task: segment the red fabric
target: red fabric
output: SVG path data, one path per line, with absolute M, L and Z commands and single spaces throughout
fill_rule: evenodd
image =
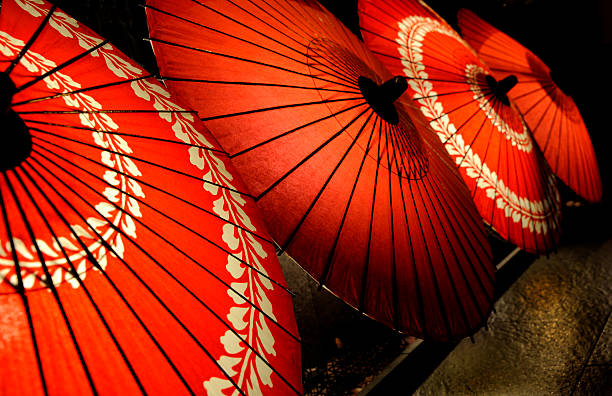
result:
M 10 108 L 24 120 L 32 136 L 33 152 L 20 166 L 0 175 L 0 193 L 7 216 L 0 214 L 0 354 L 2 358 L 0 393 L 10 395 L 41 395 L 44 387 L 50 395 L 83 395 L 93 393 L 130 395 L 145 392 L 152 395 L 209 394 L 234 394 L 233 380 L 248 395 L 257 387 L 265 394 L 291 394 L 291 386 L 301 392 L 300 348 L 291 300 L 273 246 L 252 202 L 225 153 L 193 113 L 183 109 L 156 79 L 146 78 L 147 72 L 108 44 L 15 94 Z M 17 88 L 92 47 L 103 39 L 58 9 L 10 75 Z M 51 6 L 48 2 L 4 0 L 0 16 L 0 70 L 6 70 L 44 19 Z M 36 247 L 20 211 L 21 206 L 37 242 Z
M 560 199 L 553 176 L 545 164 L 514 104 L 505 104 L 495 97 L 485 78 L 491 72 L 474 52 L 444 20 L 422 2 L 404 0 L 395 2 L 384 0 L 361 0 L 359 4 L 360 24 L 364 41 L 392 73 L 406 75 L 409 79 L 409 94 L 423 113 L 458 166 L 482 218 L 504 238 L 530 252 L 538 253 L 550 251 L 557 243 L 560 231 Z
M 459 26 L 465 39 L 475 48 L 479 55 L 490 67 L 495 78 L 503 78 L 509 75 L 515 75 L 518 79 L 518 84 L 508 93 L 523 115 L 548 163 L 556 175 L 567 185 L 579 195 L 591 202 L 600 202 L 602 195 L 602 184 L 595 154 L 586 126 L 574 101 L 559 88 L 552 79 L 549 68 L 535 55 L 516 41 L 481 19 L 469 10 L 461 9 L 458 15 Z
M 440 340 L 463 336 L 476 330 L 488 316 L 493 295 L 493 269 L 483 227 L 466 189 L 439 142 L 410 103 L 398 106 L 400 122 L 397 126 L 381 121 L 364 99 L 357 82 L 362 75 L 380 83 L 392 77 L 354 35 L 315 1 L 164 1 L 148 1 L 147 13 L 153 47 L 162 73 L 170 89 L 182 95 L 194 107 L 230 155 L 258 203 L 274 239 L 314 277 L 342 299 L 377 320 L 413 335 Z

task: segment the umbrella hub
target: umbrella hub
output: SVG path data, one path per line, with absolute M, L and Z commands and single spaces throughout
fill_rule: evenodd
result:
M 362 94 L 373 110 L 383 119 L 390 124 L 397 125 L 399 122 L 399 117 L 396 109 L 393 103 L 405 92 L 408 87 L 407 79 L 402 76 L 396 76 L 385 82 L 379 85 L 371 79 L 361 75 L 358 80 L 358 84 Z
M 510 103 L 507 93 L 518 83 L 517 77 L 513 75 L 510 75 L 501 80 L 497 81 L 494 77 L 490 75 L 485 75 L 486 82 L 496 98 L 509 107 Z
M 0 146 L 0 171 L 6 171 L 14 168 L 22 162 L 30 155 L 32 148 L 32 141 L 30 133 L 24 122 L 16 112 L 10 108 L 13 95 L 16 93 L 17 89 L 7 73 L 0 73 L 0 120 L 2 139 Z

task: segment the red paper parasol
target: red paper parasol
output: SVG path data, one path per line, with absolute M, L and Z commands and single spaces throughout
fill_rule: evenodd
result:
M 409 78 L 409 92 L 454 160 L 471 192 L 475 203 L 483 219 L 503 237 L 525 250 L 538 253 L 548 251 L 555 246 L 559 238 L 560 200 L 554 177 L 546 165 L 519 113 L 506 94 L 515 81 L 509 79 L 498 81 L 492 78 L 487 67 L 449 25 L 424 3 L 415 1 L 362 0 L 359 4 L 360 26 L 367 45 L 393 73 L 404 74 Z
M 447 339 L 468 334 L 481 325 L 491 309 L 493 276 L 490 253 L 480 219 L 461 180 L 441 146 L 415 108 L 392 104 L 406 88 L 404 77 L 393 78 L 354 36 L 315 1 L 153 1 L 147 2 L 151 41 L 164 79 L 171 89 L 185 96 L 223 145 L 254 195 L 275 240 L 315 278 L 354 307 L 388 325 L 426 338 Z
M 570 96 L 566 95 L 555 83 L 551 77 L 550 69 L 533 53 L 468 10 L 460 10 L 458 16 L 459 25 L 466 41 L 475 48 L 479 55 L 489 66 L 495 78 L 503 78 L 514 74 L 518 80 L 517 86 L 509 92 L 509 97 L 514 101 L 521 112 L 535 139 L 552 169 L 561 180 L 579 195 L 591 202 L 601 201 L 602 193 L 602 185 L 595 153 L 587 129 L 576 105 Z
M 300 352 L 291 298 L 286 288 L 271 240 L 267 237 L 255 207 L 223 151 L 193 113 L 182 109 L 158 82 L 96 34 L 50 4 L 40 0 L 4 0 L 0 16 L 0 53 L 4 141 L 0 147 L 0 322 L 2 369 L 0 375 L 1 393 L 11 395 L 160 394 L 287 394 L 301 391 Z

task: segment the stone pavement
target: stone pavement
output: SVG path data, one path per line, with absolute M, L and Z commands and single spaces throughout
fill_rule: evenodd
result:
M 496 313 L 488 320 L 489 330 L 481 330 L 475 336 L 474 345 L 468 338 L 462 341 L 416 391 L 417 395 L 612 395 L 612 324 L 610 318 L 612 307 L 612 239 L 602 242 L 592 242 L 564 246 L 555 254 L 537 259 L 496 303 Z M 397 394 L 401 394 L 401 384 L 397 384 Z

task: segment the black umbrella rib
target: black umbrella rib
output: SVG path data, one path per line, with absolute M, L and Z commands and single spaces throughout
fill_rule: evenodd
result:
M 461 130 L 469 122 L 478 114 L 483 110 L 477 104 L 477 108 L 457 129 L 451 134 L 442 142 L 444 146 L 449 140 L 450 140 L 456 136 Z M 450 110 L 445 112 L 439 117 L 437 117 L 431 120 L 432 122 L 449 115 L 456 111 L 457 111 L 464 107 L 469 105 L 474 104 L 474 100 L 470 99 L 469 101 Z M 487 102 L 494 97 L 494 93 L 486 93 L 477 98 L 485 98 Z
M 337 112 L 328 115 L 284 132 L 280 134 L 235 153 L 229 155 L 229 158 L 232 159 L 269 143 L 273 141 L 305 128 L 320 122 L 334 117 L 337 115 L 367 104 L 364 99 L 361 103 L 356 104 Z
M 348 214 L 349 209 L 364 165 L 371 148 L 371 142 L 376 130 L 376 126 L 380 118 L 376 115 L 368 140 L 354 183 L 345 208 L 343 214 L 340 225 L 339 226 L 327 259 L 325 262 L 323 270 L 319 279 L 319 291 L 327 280 L 327 279 L 332 267 L 334 256 L 334 254 L 339 242 L 341 232 Z
M 36 358 L 38 371 L 43 391 L 45 396 L 49 395 L 40 353 L 32 316 L 31 309 L 25 290 L 21 273 L 21 267 L 15 246 L 8 215 L 4 199 L 4 195 L 0 188 L 0 208 L 2 212 L 5 227 L 10 245 L 14 263 L 15 263 L 15 272 L 17 277 L 18 283 L 16 287 L 17 291 L 21 298 L 27 318 L 32 344 Z M 3 176 L 6 177 L 6 172 L 2 171 Z
M 477 225 L 472 218 L 468 218 L 463 214 L 466 210 L 463 200 L 460 200 L 462 208 L 457 205 L 457 200 L 445 200 L 446 207 L 445 214 L 449 219 L 452 215 L 454 225 L 462 223 L 469 226 L 467 232 L 464 227 L 460 227 L 461 233 L 469 243 L 471 249 L 478 258 L 478 262 L 482 268 L 488 279 L 491 284 L 494 284 L 494 279 L 486 268 L 487 262 L 482 260 L 477 248 L 482 252 L 479 252 L 490 259 L 491 259 L 490 253 L 487 250 L 480 237 L 473 228 Z M 435 189 L 440 196 L 444 196 L 445 192 L 440 189 L 440 184 L 436 183 L 430 183 L 433 189 Z M 467 252 L 462 244 L 460 245 L 467 258 Z M 469 262 L 474 270 L 474 273 L 478 274 L 473 264 Z M 458 240 L 458 234 L 454 228 L 452 229 Z M 485 292 L 486 294 L 486 288 L 481 284 Z M 476 239 L 477 245 L 472 242 Z M 461 217 L 456 217 L 459 212 Z
M 54 3 L 52 5 L 47 14 L 25 45 L 21 50 L 16 58 L 12 60 L 8 67 L 4 72 L 9 75 L 29 50 L 30 48 L 35 42 L 39 37 L 43 29 L 47 26 L 50 19 L 54 13 L 57 7 Z
M 200 1 L 190 0 L 193 2 L 204 8 L 205 8 L 251 31 L 276 43 L 284 47 L 301 55 L 305 55 L 304 53 L 291 46 L 286 44 L 267 35 L 242 22 L 204 4 L 199 2 Z M 247 14 L 251 16 L 282 35 L 291 40 L 300 46 L 306 47 L 305 45 L 294 38 L 284 33 L 271 24 L 267 23 L 252 13 L 229 0 L 226 0 L 230 3 Z
M 214 32 L 253 46 L 291 60 L 300 64 L 307 65 L 302 61 L 298 60 L 294 58 L 265 46 L 232 34 L 201 24 L 191 20 L 166 11 L 160 9 L 150 5 L 145 5 L 144 7 L 180 20 Z M 255 32 L 297 53 L 298 54 L 306 57 L 307 54 L 300 51 L 285 44 L 281 43 L 274 39 L 255 30 L 251 27 L 242 24 L 222 14 L 219 14 L 241 25 L 246 28 Z M 153 37 L 149 37 L 149 40 L 155 41 L 159 41 Z M 208 6 L 202 5 L 204 7 L 209 8 Z M 297 44 L 304 45 L 299 43 Z M 158 40 L 162 42 L 164 41 Z
M 525 161 L 523 161 L 523 158 L 517 158 L 516 152 L 514 152 L 513 155 L 515 162 L 519 162 L 521 169 L 521 174 L 526 175 L 534 175 L 529 171 L 532 169 L 526 169 L 525 165 Z M 520 220 L 519 218 L 521 229 L 521 234 L 523 241 L 527 241 L 528 237 L 527 237 L 525 228 L 522 225 L 522 213 Z M 538 239 L 536 234 L 533 239 L 536 251 L 541 252 L 540 248 L 538 246 Z M 535 213 L 534 204 L 531 199 L 527 199 L 529 206 L 530 210 Z M 528 194 L 536 198 L 538 195 L 538 191 L 534 192 L 528 190 Z M 511 221 L 513 221 L 511 216 L 508 216 L 507 219 L 508 229 L 510 229 Z M 548 250 L 546 241 L 544 238 L 544 251 Z M 545 200 L 546 195 L 542 194 L 541 197 Z M 507 172 L 510 172 L 510 170 L 507 165 Z M 527 162 L 532 162 L 528 160 L 530 159 L 526 159 Z M 547 180 L 543 179 L 546 184 Z M 526 185 L 529 187 L 529 184 Z M 535 147 L 532 149 L 536 149 Z
M 540 86 L 516 96 L 513 96 L 512 99 L 515 103 L 518 103 L 520 99 L 522 99 L 533 94 L 538 93 L 544 91 L 550 95 L 553 91 L 553 89 L 552 88 L 549 92 L 545 87 L 554 88 L 553 84 L 549 84 L 545 85 L 540 84 Z M 516 85 L 524 83 L 522 81 Z
M 261 112 L 291 108 L 331 103 L 343 102 L 355 100 L 364 100 L 363 95 L 353 97 L 336 99 L 331 99 L 318 101 L 308 102 L 293 104 L 281 105 L 244 111 L 243 112 L 239 112 L 201 118 L 204 122 L 213 120 L 233 117 L 247 115 Z
M 195 396 L 195 394 L 191 389 L 188 384 L 163 348 L 143 321 L 114 282 L 100 265 L 76 232 L 74 231 L 65 218 L 60 212 L 56 211 L 58 215 L 71 231 L 77 242 L 86 253 L 88 258 L 93 265 L 97 268 L 127 307 L 149 337 L 156 346 L 158 350 L 164 357 L 186 389 L 191 395 Z M 57 196 L 61 198 L 90 228 L 97 236 L 102 244 L 117 257 L 119 257 L 112 247 L 106 242 L 78 211 L 67 199 L 64 195 L 59 192 L 30 162 L 34 162 L 51 175 L 55 177 L 46 167 L 33 157 L 30 157 L 25 163 L 44 183 L 53 190 Z M 129 267 L 124 261 L 124 266 Z M 134 275 L 139 279 L 138 275 Z
M 308 90 L 323 91 L 351 94 L 360 94 L 360 91 L 356 89 L 352 90 L 343 90 L 312 86 L 308 87 L 302 86 L 285 84 L 243 81 L 230 81 L 212 80 L 191 78 L 187 78 L 167 76 L 161 76 L 160 81 L 189 82 L 211 84 L 229 85 L 252 86 L 279 87 L 277 88 L 291 88 Z
M 218 153 L 223 155 L 227 155 L 227 153 L 221 149 L 203 146 L 199 144 L 188 143 L 178 140 L 167 139 L 151 136 L 141 135 L 129 133 L 113 131 L 103 130 L 81 126 L 67 125 L 58 123 L 54 123 L 46 121 L 34 120 L 24 118 L 23 121 L 27 124 L 31 123 L 64 128 L 72 130 L 87 131 L 119 136 L 142 139 L 160 142 L 164 143 L 181 145 L 185 146 L 198 148 L 206 151 Z M 32 129 L 36 129 L 36 127 L 29 127 Z
M 336 138 L 341 135 L 344 131 L 368 111 L 370 108 L 368 107 L 339 130 L 339 131 L 335 133 L 321 145 L 301 160 L 293 167 L 282 176 L 269 186 L 263 191 L 254 198 L 256 202 L 263 198 L 269 192 L 301 166 Z
M 72 58 L 48 71 L 41 75 L 29 81 L 18 87 L 17 86 L 16 92 L 22 91 L 28 88 L 38 82 L 74 63 L 96 50 L 105 45 L 110 41 L 105 40 Z
M 57 137 L 58 138 L 69 141 L 95 149 L 138 161 L 174 173 L 208 184 L 230 191 L 235 192 L 252 198 L 252 196 L 247 193 L 216 183 L 208 181 L 196 176 L 167 167 L 163 165 L 142 159 L 123 153 L 118 152 L 92 144 L 81 141 L 40 129 L 36 128 L 30 128 L 40 133 L 41 133 Z M 39 136 L 33 135 L 31 136 L 41 139 Z
M 435 52 L 441 57 L 436 57 L 432 56 L 433 59 L 453 69 L 458 69 L 457 66 L 451 63 L 447 62 L 449 58 L 447 53 L 441 53 L 430 48 L 430 52 Z M 396 45 L 400 46 L 396 41 L 388 37 L 378 33 L 370 30 L 364 27 L 360 26 L 360 30 L 376 36 L 387 41 L 391 42 Z M 389 25 L 370 15 L 366 12 L 360 10 L 360 14 L 365 16 L 388 28 L 392 29 L 394 31 L 398 31 L 397 27 Z M 385 10 L 380 9 L 376 4 L 372 3 L 374 7 L 379 8 L 380 12 L 381 11 L 389 15 Z
M 431 66 L 421 62 L 415 62 L 403 57 L 396 57 L 400 60 L 406 61 L 413 64 L 418 65 L 429 67 L 436 70 L 442 71 L 451 75 L 463 76 L 463 70 L 456 65 L 452 64 L 447 61 L 448 57 L 448 53 L 439 53 L 440 57 L 432 56 L 432 54 L 428 54 L 432 59 L 444 65 L 448 66 L 448 69 L 442 69 L 435 67 L 431 67 Z M 361 27 L 360 30 L 368 33 L 387 41 L 391 42 L 399 48 L 400 44 L 396 42 L 396 41 L 378 33 L 363 27 Z M 396 56 L 388 55 L 391 57 L 395 57 Z M 406 48 L 405 45 L 401 47 Z M 432 48 L 430 51 L 434 52 Z M 377 54 L 379 52 L 373 51 Z M 392 28 L 395 30 L 398 28 Z
M 177 47 L 199 52 L 205 53 L 205 54 L 218 56 L 226 58 L 254 64 L 279 70 L 289 73 L 302 76 L 308 77 L 346 87 L 350 89 L 354 88 L 354 84 L 347 85 L 337 81 L 329 80 L 307 73 L 298 72 L 294 70 L 271 64 L 259 61 L 222 53 L 204 49 L 188 46 L 151 37 L 146 40 L 163 44 Z
M 408 240 L 410 247 L 410 256 L 408 259 L 413 266 L 415 287 L 417 297 L 418 315 L 421 321 L 423 327 L 422 336 L 427 332 L 427 323 L 426 318 L 423 298 L 415 256 L 413 244 L 411 237 L 410 225 L 403 187 L 402 172 L 397 161 L 395 161 L 395 164 L 398 182 L 400 190 L 400 195 L 402 199 L 402 207 L 404 216 L 404 220 L 406 224 L 406 229 Z M 392 139 L 391 144 L 393 148 L 394 143 Z M 409 186 L 410 181 L 407 181 Z M 395 282 L 397 282 L 396 278 Z
M 396 162 L 396 167 L 398 159 L 393 140 L 393 132 L 394 128 L 387 123 L 385 123 L 385 139 L 388 143 L 386 144 L 387 148 L 386 152 L 387 162 L 387 169 L 389 193 L 390 222 L 391 236 L 391 255 L 392 259 L 391 264 L 391 289 L 392 306 L 394 314 L 393 321 L 393 327 L 399 328 L 401 323 L 401 313 L 399 299 L 399 292 L 396 251 L 395 223 L 394 218 L 393 192 L 392 175 L 392 162 Z M 393 151 L 393 157 L 394 161 L 391 160 L 390 155 L 390 151 Z
M 30 200 L 60 249 L 62 253 L 80 286 L 86 295 L 116 347 L 142 394 L 146 395 L 147 393 L 132 365 L 107 321 L 84 282 L 62 244 L 50 224 L 48 220 L 43 214 L 41 207 L 21 180 L 20 181 Z M 48 196 L 41 189 L 26 169 L 20 165 L 19 168 L 30 181 L 32 184 L 58 216 L 61 215 Z M 74 233 L 71 227 L 68 228 Z
M 461 90 L 457 91 L 446 92 L 440 93 L 436 93 L 435 95 L 431 95 L 418 97 L 411 97 L 412 100 L 417 101 L 425 99 L 429 99 L 441 97 L 445 97 L 453 95 L 463 94 L 472 92 L 472 91 L 471 87 L 470 89 Z M 473 98 L 469 98 L 471 99 L 472 102 Z
M 104 179 L 90 172 L 61 156 L 44 147 L 37 144 L 37 146 L 56 156 L 61 159 L 105 184 L 111 188 L 119 190 L 123 194 L 131 198 L 148 207 L 162 216 L 166 218 L 214 246 L 220 249 L 256 272 L 280 287 L 288 293 L 291 294 L 289 290 L 277 281 L 255 268 L 250 264 L 236 256 L 224 248 L 210 240 L 203 235 L 169 216 L 162 211 L 152 206 L 141 199 L 125 191 L 118 189 Z M 221 220 L 236 227 L 244 230 L 244 228 L 228 221 L 220 217 L 214 216 Z M 250 231 L 245 230 L 256 237 L 262 238 Z M 48 144 L 52 144 L 42 139 L 41 140 Z M 131 178 L 136 181 L 141 182 L 140 180 Z M 264 240 L 268 242 L 272 244 L 270 240 Z M 53 146 L 60 147 L 55 145 Z
M 436 232 L 436 240 L 439 250 L 442 251 L 442 246 L 441 239 L 443 238 L 442 242 L 446 241 L 446 245 L 451 247 L 452 257 L 456 266 L 459 270 L 462 279 L 471 298 L 473 303 L 480 315 L 484 316 L 486 313 L 481 311 L 481 308 L 468 280 L 462 265 L 463 263 L 457 255 L 455 247 L 452 243 L 447 231 L 444 226 L 438 210 L 433 210 L 433 216 L 430 216 L 426 204 L 425 206 L 432 229 L 435 229 L 433 225 L 434 223 L 433 219 L 437 220 L 439 233 L 442 234 L 440 239 Z M 442 254 L 442 260 L 458 305 L 460 313 L 465 325 L 465 329 L 471 329 L 471 325 L 465 308 L 465 304 L 458 291 L 455 278 L 452 273 L 451 269 L 452 261 Z M 448 217 L 444 207 L 437 194 L 429 194 L 434 191 L 433 184 L 430 178 L 425 177 L 422 184 L 425 190 L 425 194 L 422 194 L 421 189 L 417 188 L 421 200 L 425 202 L 425 197 L 434 208 L 436 207 L 431 195 L 434 195 L 439 206 L 445 213 L 447 219 Z M 470 264 L 474 272 L 473 265 L 466 252 L 463 244 L 459 243 L 465 257 L 466 262 Z M 454 235 L 457 240 L 459 239 L 454 227 L 451 227 Z M 430 188 L 425 187 L 425 183 L 429 184 Z M 474 277 L 479 278 L 476 272 Z M 483 289 L 487 295 L 486 289 Z
M 125 267 L 141 284 L 151 295 L 189 336 L 217 367 L 221 370 L 228 380 L 239 390 L 240 390 L 229 374 L 228 375 L 207 349 L 178 317 L 143 279 L 138 274 L 114 249 L 91 225 L 90 228 L 96 235 L 101 243 L 119 260 L 123 263 Z M 164 268 L 148 253 L 141 247 L 132 240 L 119 229 L 112 227 L 118 232 L 119 232 L 135 246 L 151 259 L 165 272 L 172 278 L 178 282 L 178 280 Z M 78 195 L 73 189 L 51 172 L 52 176 L 70 190 L 73 194 Z M 86 219 L 64 198 L 64 200 L 79 216 L 87 224 Z M 89 203 L 79 196 L 90 208 L 97 212 L 97 210 Z M 35 160 L 39 165 L 44 168 L 38 160 Z M 99 212 L 97 214 L 104 218 Z M 143 328 L 146 326 L 142 323 Z M 187 384 L 185 384 L 191 392 Z M 112 226 L 113 223 L 108 224 Z M 49 160 L 43 156 L 45 159 Z M 105 271 L 100 271 L 104 273 Z
M 541 113 L 541 115 L 537 122 L 532 126 L 531 131 L 537 131 L 545 118 L 549 115 L 549 110 L 553 105 L 553 101 L 551 100 L 546 107 Z M 548 145 L 550 141 L 551 134 L 548 132 L 546 140 L 543 145 L 540 146 L 542 152 L 546 152 Z M 530 107 L 529 111 L 533 110 L 545 97 L 544 97 Z M 553 116 L 553 122 L 556 117 L 559 108 L 555 105 Z M 523 113 L 526 115 L 528 112 Z
M 262 356 L 231 326 L 222 319 L 218 314 L 160 263 L 143 248 L 127 235 L 107 221 L 110 226 L 125 237 L 129 241 L 142 252 L 208 311 L 237 337 L 259 358 L 263 360 L 286 384 L 298 393 L 292 385 Z M 211 360 L 215 360 L 206 348 L 179 318 L 128 264 L 124 259 L 117 255 L 113 248 L 96 232 L 96 234 L 100 240 L 129 270 L 183 329 L 190 337 Z M 237 291 L 202 266 L 200 266 L 208 272 L 225 286 L 244 299 L 246 302 L 285 332 L 297 342 L 301 342 L 290 332 Z M 191 260 L 197 262 L 179 249 L 162 235 L 145 225 L 137 219 L 136 220 L 148 230 Z M 36 153 L 59 168 L 59 165 L 37 151 Z M 57 179 L 72 192 L 76 195 L 75 191 L 55 176 L 56 180 Z M 88 203 L 88 206 L 98 212 L 92 205 Z M 120 207 L 111 202 L 117 209 L 122 210 Z M 89 187 L 92 191 L 96 192 L 94 188 Z M 221 365 L 215 364 L 222 370 Z M 74 176 L 75 180 L 81 180 Z M 81 183 L 88 186 L 85 182 Z M 70 175 L 71 173 L 64 171 Z
M 195 0 L 191 0 L 191 1 L 220 15 L 243 27 L 252 31 L 259 35 L 276 43 L 309 59 L 310 57 L 307 53 L 299 51 L 296 48 L 286 44 L 274 38 L 260 32 L 252 27 L 226 15 Z M 237 8 L 250 15 L 264 24 L 286 37 L 294 41 L 298 45 L 307 48 L 307 46 L 282 32 L 275 27 L 267 23 L 260 18 L 230 0 L 227 0 Z M 255 46 L 282 56 L 305 65 L 312 66 L 300 61 L 261 45 L 256 44 L 242 38 L 230 35 L 231 37 L 235 38 L 241 41 L 243 41 Z M 341 76 L 335 75 L 336 77 L 349 83 L 352 83 Z M 218 33 L 229 35 L 223 31 Z M 207 28 L 209 27 L 203 26 L 203 27 Z
M 7 174 L 3 172 L 4 180 L 16 204 L 19 213 L 35 249 L 43 271 L 46 277 L 46 282 L 57 304 L 73 345 L 76 351 L 84 373 L 86 375 L 88 383 L 93 395 L 98 395 L 90 370 L 86 362 L 69 319 L 57 290 L 55 286 L 43 255 L 38 244 L 37 240 L 28 218 L 17 195 L 14 187 Z M 13 174 L 29 197 L 30 194 L 25 185 L 16 171 L 12 170 Z
M 371 257 L 372 233 L 373 231 L 374 215 L 378 185 L 380 166 L 382 159 L 381 148 L 382 150 L 382 131 L 386 122 L 382 122 L 378 130 L 376 168 L 372 196 L 371 212 L 370 214 L 368 230 L 368 240 L 366 250 L 366 254 L 364 262 L 364 265 L 361 276 L 361 288 L 358 309 L 360 312 L 364 312 L 365 303 L 369 274 L 369 269 Z
M 522 116 L 527 116 L 528 114 L 529 113 L 543 101 L 552 96 L 552 94 L 555 90 L 555 86 L 551 85 L 548 89 L 544 89 L 544 94 L 527 109 L 520 112 L 524 115 Z M 547 109 L 541 113 L 545 114 L 548 112 L 548 108 L 552 105 L 553 102 L 552 99 L 546 108 Z M 534 130 L 537 129 L 537 125 L 539 125 L 539 122 L 538 124 L 530 129 Z
M 177 251 L 213 277 L 215 279 L 232 291 L 273 323 L 274 323 L 292 338 L 299 343 L 299 338 L 294 335 L 260 308 L 222 279 L 170 241 L 137 218 L 134 218 L 134 220 Z M 174 280 L 190 294 L 200 302 L 196 295 L 184 285 L 157 260 L 149 253 L 122 230 L 112 223 L 107 220 L 108 225 L 116 231 L 120 233 L 125 239 L 129 241 L 144 254 L 165 273 Z M 38 151 L 33 151 L 37 154 L 79 182 L 104 199 L 106 199 L 103 195 L 74 175 L 63 168 L 43 154 Z M 102 218 L 106 219 L 93 205 L 79 196 L 80 198 Z M 54 177 L 76 195 L 76 192 L 62 180 L 54 174 Z M 127 213 L 124 209 L 120 207 L 113 202 L 107 201 L 108 202 L 123 213 Z M 114 252 L 114 249 L 102 238 L 101 242 L 110 250 Z M 237 258 L 232 253 L 227 253 L 246 265 L 252 268 L 251 265 Z M 131 267 L 122 259 L 120 259 L 131 271 Z M 211 242 L 211 243 L 226 252 L 223 248 Z
M 510 60 L 506 58 L 502 58 L 496 55 L 489 53 L 481 51 L 480 50 L 478 54 L 484 59 L 489 58 L 490 58 L 494 59 L 507 65 L 512 67 L 513 66 L 520 69 L 527 69 L 529 74 L 533 74 L 534 73 L 523 64 L 517 63 Z M 517 69 L 514 69 L 510 72 L 515 73 L 526 74 L 525 72 L 521 72 L 516 70 Z M 487 61 L 487 63 L 491 63 L 493 62 Z
M 463 84 L 468 84 L 465 74 L 447 70 L 417 62 L 411 61 L 405 58 L 374 50 L 370 51 L 378 56 L 382 56 L 397 60 L 398 61 L 406 61 L 415 65 L 422 66 L 426 67 L 431 70 L 448 74 L 458 79 L 452 79 L 430 78 L 424 78 L 413 76 L 406 76 L 407 79 L 412 80 L 417 80 L 432 81 L 452 83 Z
M 270 364 L 263 356 L 245 340 L 243 338 L 235 329 L 226 322 L 207 304 L 193 292 L 184 285 L 175 277 L 169 271 L 164 269 L 164 271 L 170 276 L 179 284 L 197 301 L 236 336 L 250 349 L 252 350 L 255 355 L 263 361 L 290 387 L 294 389 L 293 385 L 292 385 L 273 367 Z M 131 198 L 137 200 L 141 203 L 147 206 L 161 215 L 173 221 L 177 224 L 183 227 L 199 236 L 204 239 L 208 241 L 205 237 L 198 233 L 183 225 L 169 216 L 147 204 L 143 201 L 137 198 L 126 193 Z M 161 300 L 161 298 L 155 297 L 162 305 L 181 326 L 202 349 L 206 349 L 199 342 L 194 335 L 189 332 L 186 325 L 183 325 L 175 314 L 171 312 L 170 308 L 165 305 Z M 161 238 L 172 246 L 174 245 L 160 236 L 162 235 L 155 231 L 150 228 L 145 226 L 151 232 Z M 131 239 L 123 233 L 121 234 L 133 244 L 139 248 L 142 252 L 144 249 L 139 246 Z M 91 176 L 95 177 L 99 180 L 104 182 L 104 180 L 83 169 L 80 169 L 87 173 Z M 235 293 L 239 293 L 226 284 L 223 284 Z M 147 288 L 151 293 L 155 295 L 152 289 Z M 245 301 L 249 299 L 241 295 L 240 295 Z M 51 162 L 48 157 L 44 156 L 42 157 Z M 145 253 L 149 258 L 154 259 L 149 254 Z M 279 284 L 272 279 L 268 277 L 266 277 L 277 284 Z M 118 205 L 114 205 L 118 209 L 122 210 Z M 55 290 L 52 282 L 50 286 L 54 290 Z M 49 274 L 45 273 L 50 280 L 50 274 Z M 155 262 L 161 267 L 162 267 L 161 263 Z M 52 162 L 56 167 L 59 164 Z M 85 364 L 83 359 L 81 364 Z M 139 223 L 143 224 L 142 222 L 137 220 Z M 42 156 L 38 151 L 37 154 Z M 70 161 L 66 161 L 73 165 Z M 144 280 L 140 282 L 144 284 Z M 108 186 L 113 186 L 107 183 Z M 279 323 L 276 324 L 281 327 Z M 92 191 L 96 191 L 93 188 Z M 41 259 L 42 261 L 42 256 L 40 255 Z
M 425 260 L 428 264 L 436 297 L 438 301 L 439 309 L 439 313 L 443 320 L 448 336 L 452 334 L 451 326 L 448 320 L 450 313 L 449 309 L 447 308 L 442 296 L 438 279 L 433 263 L 429 245 L 429 244 L 424 241 L 429 241 L 431 237 L 426 236 L 421 218 L 422 216 L 416 206 L 415 196 L 413 190 L 413 185 L 418 183 L 408 183 L 410 195 L 410 199 L 414 207 L 414 213 L 419 227 L 418 231 L 420 232 L 423 242 L 424 249 L 426 254 Z M 437 237 L 434 233 L 434 239 L 435 237 L 437 242 Z M 426 216 L 430 216 L 427 212 Z M 439 249 L 439 242 L 438 247 Z
M 281 251 L 286 251 L 289 246 L 295 237 L 308 216 L 316 204 L 338 169 L 349 153 L 359 138 L 362 132 L 374 113 L 372 109 L 370 113 L 353 140 L 324 183 L 317 193 L 317 194 L 291 233 L 281 247 Z
M 478 129 L 474 132 L 473 137 L 467 146 L 469 146 L 468 150 L 459 163 L 456 163 L 457 168 L 460 169 L 464 161 L 468 154 L 472 149 L 473 144 L 480 134 L 482 129 L 488 120 L 488 113 L 493 109 L 489 109 L 489 112 L 484 114 L 482 123 Z M 455 137 L 463 128 L 467 126 L 470 121 L 475 117 L 482 112 L 484 113 L 484 110 L 477 104 L 476 110 L 458 127 L 456 127 L 456 131 L 449 136 L 442 144 L 445 144 L 451 139 Z M 447 115 L 457 110 L 464 106 L 460 106 L 445 113 Z M 490 97 L 486 99 L 486 103 L 490 103 L 490 100 L 494 98 L 494 94 L 490 94 Z M 474 104 L 474 101 L 469 102 Z M 471 129 L 470 132 L 473 132 Z
M 133 109 L 129 110 L 125 109 L 109 109 L 105 110 L 91 110 L 87 111 L 79 110 L 59 110 L 55 111 L 51 110 L 35 111 L 20 111 L 19 114 L 64 114 L 62 115 L 71 114 L 123 114 L 121 113 L 130 114 L 137 114 L 135 113 L 144 114 L 150 113 L 155 114 L 162 114 L 166 113 L 171 114 L 181 113 L 192 114 L 196 114 L 196 111 L 186 110 L 160 110 L 138 109 Z
M 495 67 L 491 66 L 488 68 L 492 71 L 501 73 L 516 74 L 521 76 L 532 77 L 537 81 L 541 81 L 542 78 L 550 79 L 549 74 L 545 73 L 538 73 L 531 70 L 526 71 L 522 71 L 514 69 L 508 69 L 500 67 Z M 524 80 L 520 79 L 519 82 L 520 83 L 524 82 Z
M 144 185 L 184 203 L 196 209 L 206 213 L 216 218 L 225 222 L 229 222 L 219 215 L 209 210 L 205 209 L 161 188 L 142 180 L 122 171 L 117 170 L 109 166 L 94 160 L 86 156 L 62 146 L 42 139 L 39 140 L 69 153 L 101 167 L 109 170 L 135 181 L 136 182 Z M 230 223 L 231 224 L 240 229 L 269 244 L 274 245 L 273 241 L 264 236 L 260 235 L 253 231 L 239 224 Z M 129 193 L 122 191 L 123 194 L 129 195 Z M 112 188 L 117 188 L 113 186 Z M 46 150 L 51 151 L 45 148 Z
M 152 78 L 153 74 L 144 76 L 107 83 L 98 85 L 65 92 L 47 96 L 43 97 L 34 98 L 10 104 L 13 108 L 21 105 L 30 104 L 72 95 L 94 90 L 112 87 L 145 79 Z

